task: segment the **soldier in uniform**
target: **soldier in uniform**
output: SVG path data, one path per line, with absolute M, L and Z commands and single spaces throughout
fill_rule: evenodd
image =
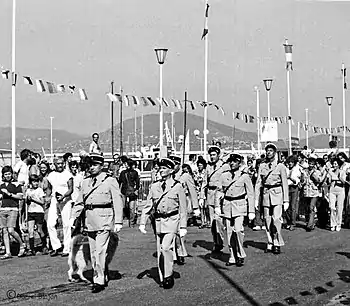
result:
M 220 178 L 224 170 L 225 165 L 222 160 L 219 159 L 221 151 L 218 146 L 212 146 L 208 149 L 208 153 L 210 157 L 207 167 L 207 175 L 206 196 L 209 209 L 209 214 L 214 245 L 213 252 L 219 252 L 223 249 L 224 239 L 224 232 L 225 232 L 221 217 L 221 211 L 219 207 L 215 207 L 215 199 L 216 193 L 218 189 Z
M 108 268 L 106 264 L 107 249 L 110 239 L 111 231 L 118 232 L 122 229 L 123 205 L 119 186 L 117 180 L 102 172 L 104 161 L 103 156 L 95 153 L 91 153 L 90 176 L 83 180 L 81 192 L 72 210 L 71 225 L 73 225 L 75 219 L 80 216 L 83 210 L 85 211 L 85 228 L 88 234 L 92 265 L 94 273 L 92 292 L 97 293 L 103 290 L 107 286 L 108 278 Z
M 274 144 L 268 143 L 265 148 L 266 153 L 266 157 L 265 161 L 261 163 L 259 167 L 257 180 L 255 188 L 255 206 L 258 210 L 259 201 L 259 197 L 262 196 L 262 203 L 266 227 L 267 238 L 268 242 L 265 252 L 272 252 L 275 254 L 280 254 L 280 247 L 284 245 L 284 242 L 281 233 L 281 229 L 283 221 L 282 216 L 282 209 L 287 210 L 289 205 L 289 194 L 286 168 L 283 164 L 279 163 L 276 156 L 277 148 Z
M 187 206 L 185 193 L 181 183 L 173 179 L 173 173 L 175 165 L 171 159 L 165 158 L 160 160 L 160 172 L 161 180 L 152 184 L 148 197 L 148 201 L 144 207 L 141 216 L 139 229 L 142 233 L 146 233 L 145 227 L 147 218 L 151 213 L 153 208 L 156 221 L 158 268 L 161 285 L 164 289 L 169 289 L 174 286 L 173 265 L 174 240 L 178 231 L 181 237 L 185 236 L 187 232 L 186 228 L 187 224 Z
M 243 246 L 244 236 L 244 229 L 243 225 L 244 217 L 248 215 L 249 219 L 252 220 L 255 218 L 254 202 L 254 189 L 248 173 L 242 171 L 241 165 L 243 160 L 243 156 L 231 153 L 227 161 L 230 164 L 231 170 L 224 172 L 220 178 L 218 189 L 216 195 L 216 200 L 215 207 L 221 208 L 226 223 L 228 243 L 230 252 L 230 256 L 229 260 L 226 264 L 227 267 L 235 264 L 239 267 L 244 265 L 244 259 L 246 256 Z

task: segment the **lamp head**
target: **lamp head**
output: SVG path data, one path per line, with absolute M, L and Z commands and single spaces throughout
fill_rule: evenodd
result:
M 263 80 L 265 87 L 266 91 L 270 91 L 271 89 L 272 84 L 273 80 L 274 79 L 265 79 Z
M 166 57 L 166 56 L 168 49 L 162 48 L 156 48 L 155 50 L 157 58 L 157 60 L 160 65 L 164 64 Z
M 333 97 L 328 96 L 327 98 L 326 96 L 326 101 L 329 107 L 330 106 L 332 105 Z

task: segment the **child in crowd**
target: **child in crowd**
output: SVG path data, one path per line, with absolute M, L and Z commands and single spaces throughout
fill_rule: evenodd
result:
M 46 235 L 43 230 L 44 218 L 44 200 L 45 194 L 42 188 L 39 187 L 40 181 L 40 176 L 34 174 L 29 177 L 29 187 L 26 192 L 26 198 L 28 209 L 28 222 L 29 242 L 30 250 L 28 254 L 33 256 L 35 255 L 34 238 L 34 228 L 36 224 L 37 230 L 41 240 L 42 244 L 42 254 L 47 256 L 48 252 L 46 245 Z
M 18 233 L 15 230 L 16 224 L 19 214 L 19 201 L 23 199 L 23 194 L 21 185 L 13 181 L 13 170 L 11 166 L 4 166 L 2 170 L 2 176 L 3 182 L 0 186 L 0 199 L 2 199 L 2 204 L 0 210 L 0 226 L 2 230 L 6 253 L 0 259 L 7 259 L 12 257 L 10 249 L 10 243 L 9 234 L 20 244 L 20 249 L 17 257 L 21 257 L 25 256 L 25 252 L 26 248 L 25 244 Z

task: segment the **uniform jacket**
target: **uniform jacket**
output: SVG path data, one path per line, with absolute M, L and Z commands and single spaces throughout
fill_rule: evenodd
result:
M 276 159 L 270 163 L 266 161 L 260 164 L 258 172 L 257 182 L 255 188 L 255 202 L 259 201 L 260 196 L 262 196 L 262 203 L 264 207 L 274 206 L 277 205 L 281 205 L 285 202 L 289 202 L 289 192 L 287 178 L 287 174 L 286 167 L 280 163 L 278 164 Z M 272 186 L 279 186 L 274 188 L 269 188 Z
M 320 186 L 321 180 L 321 173 L 320 171 L 316 169 L 311 169 L 313 170 L 306 169 L 304 172 L 304 180 L 303 193 L 304 197 L 320 197 L 322 194 Z
M 187 209 L 186 196 L 182 184 L 171 178 L 166 181 L 166 187 L 164 192 L 162 189 L 162 185 L 164 181 L 159 181 L 152 184 L 150 190 L 146 204 L 143 209 L 140 221 L 140 225 L 145 225 L 148 216 L 152 213 L 153 207 L 157 205 L 157 213 L 168 214 L 174 211 L 178 210 L 179 214 L 165 218 L 156 218 L 156 233 L 177 233 L 179 228 L 186 228 L 187 224 Z M 169 191 L 164 197 L 161 196 L 168 191 Z M 159 199 L 162 197 L 159 203 L 158 205 Z
M 123 216 L 123 204 L 119 187 L 119 185 L 116 179 L 112 177 L 107 177 L 106 173 L 100 173 L 96 178 L 97 180 L 94 187 L 99 186 L 88 196 L 85 204 L 98 205 L 108 204 L 112 203 L 114 208 L 98 208 L 86 210 L 86 216 L 85 225 L 88 231 L 113 230 L 115 224 L 122 224 Z M 72 217 L 77 218 L 81 213 L 84 207 L 83 199 L 93 188 L 93 177 L 88 177 L 83 180 L 81 192 L 77 199 L 77 200 L 72 209 Z
M 206 189 L 205 189 L 208 205 L 213 206 L 215 205 L 215 196 L 217 189 L 219 185 L 220 178 L 227 164 L 224 164 L 222 160 L 218 160 L 215 164 L 208 163 L 206 170 L 207 170 Z
M 250 176 L 246 173 L 241 170 L 238 170 L 233 173 L 229 171 L 224 172 L 221 176 L 216 197 L 215 206 L 219 208 L 221 199 L 223 199 L 223 207 L 222 208 L 225 217 L 230 218 L 240 216 L 244 216 L 248 213 L 255 213 L 254 203 L 254 190 Z M 222 198 L 225 196 L 234 197 L 245 195 L 244 199 L 239 199 L 230 201 Z M 230 187 L 227 189 L 228 185 Z
M 192 207 L 193 209 L 197 209 L 199 207 L 198 202 L 198 197 L 194 180 L 192 176 L 188 173 L 183 173 L 180 178 L 180 182 L 181 182 L 184 188 L 185 194 L 188 195 L 191 201 Z

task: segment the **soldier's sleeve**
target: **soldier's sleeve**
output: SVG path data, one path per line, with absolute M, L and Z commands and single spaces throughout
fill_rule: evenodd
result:
M 147 221 L 147 219 L 151 212 L 153 207 L 153 186 L 152 184 L 149 193 L 147 197 L 146 203 L 143 208 L 142 211 L 140 219 L 140 225 L 145 225 Z
M 186 181 L 187 185 L 189 194 L 192 204 L 193 209 L 197 209 L 199 208 L 198 201 L 198 197 L 194 181 L 192 177 L 190 176 L 188 176 L 187 183 Z
M 116 179 L 112 178 L 108 179 L 110 186 L 110 190 L 112 198 L 114 211 L 115 219 L 115 224 L 123 224 L 123 203 L 120 190 L 119 185 Z
M 245 178 L 245 187 L 247 195 L 248 207 L 248 213 L 254 213 L 255 211 L 255 197 L 254 188 L 251 180 L 248 174 L 244 174 Z
M 261 166 L 259 166 L 257 176 L 257 180 L 255 186 L 255 205 L 260 204 L 258 203 L 259 201 L 260 195 L 262 183 L 261 178 Z
M 217 190 L 215 194 L 214 202 L 214 206 L 216 207 L 220 207 L 220 204 L 221 200 L 224 196 L 224 188 L 222 182 L 222 175 L 219 179 L 217 187 Z
M 80 216 L 81 213 L 84 207 L 83 198 L 83 190 L 84 180 L 82 183 L 82 189 L 81 189 L 77 198 L 76 201 L 75 201 L 71 211 L 71 218 L 74 219 L 75 219 Z
M 282 185 L 283 195 L 283 202 L 289 202 L 289 190 L 287 178 L 287 174 L 286 167 L 282 165 L 280 168 L 280 172 Z
M 200 199 L 204 199 L 206 198 L 205 191 L 207 184 L 207 180 L 208 176 L 207 171 L 205 171 L 202 182 L 200 186 L 199 197 Z
M 178 186 L 179 207 L 180 221 L 180 228 L 186 228 L 187 226 L 187 202 L 185 193 L 184 189 L 181 184 L 178 184 L 179 188 Z

